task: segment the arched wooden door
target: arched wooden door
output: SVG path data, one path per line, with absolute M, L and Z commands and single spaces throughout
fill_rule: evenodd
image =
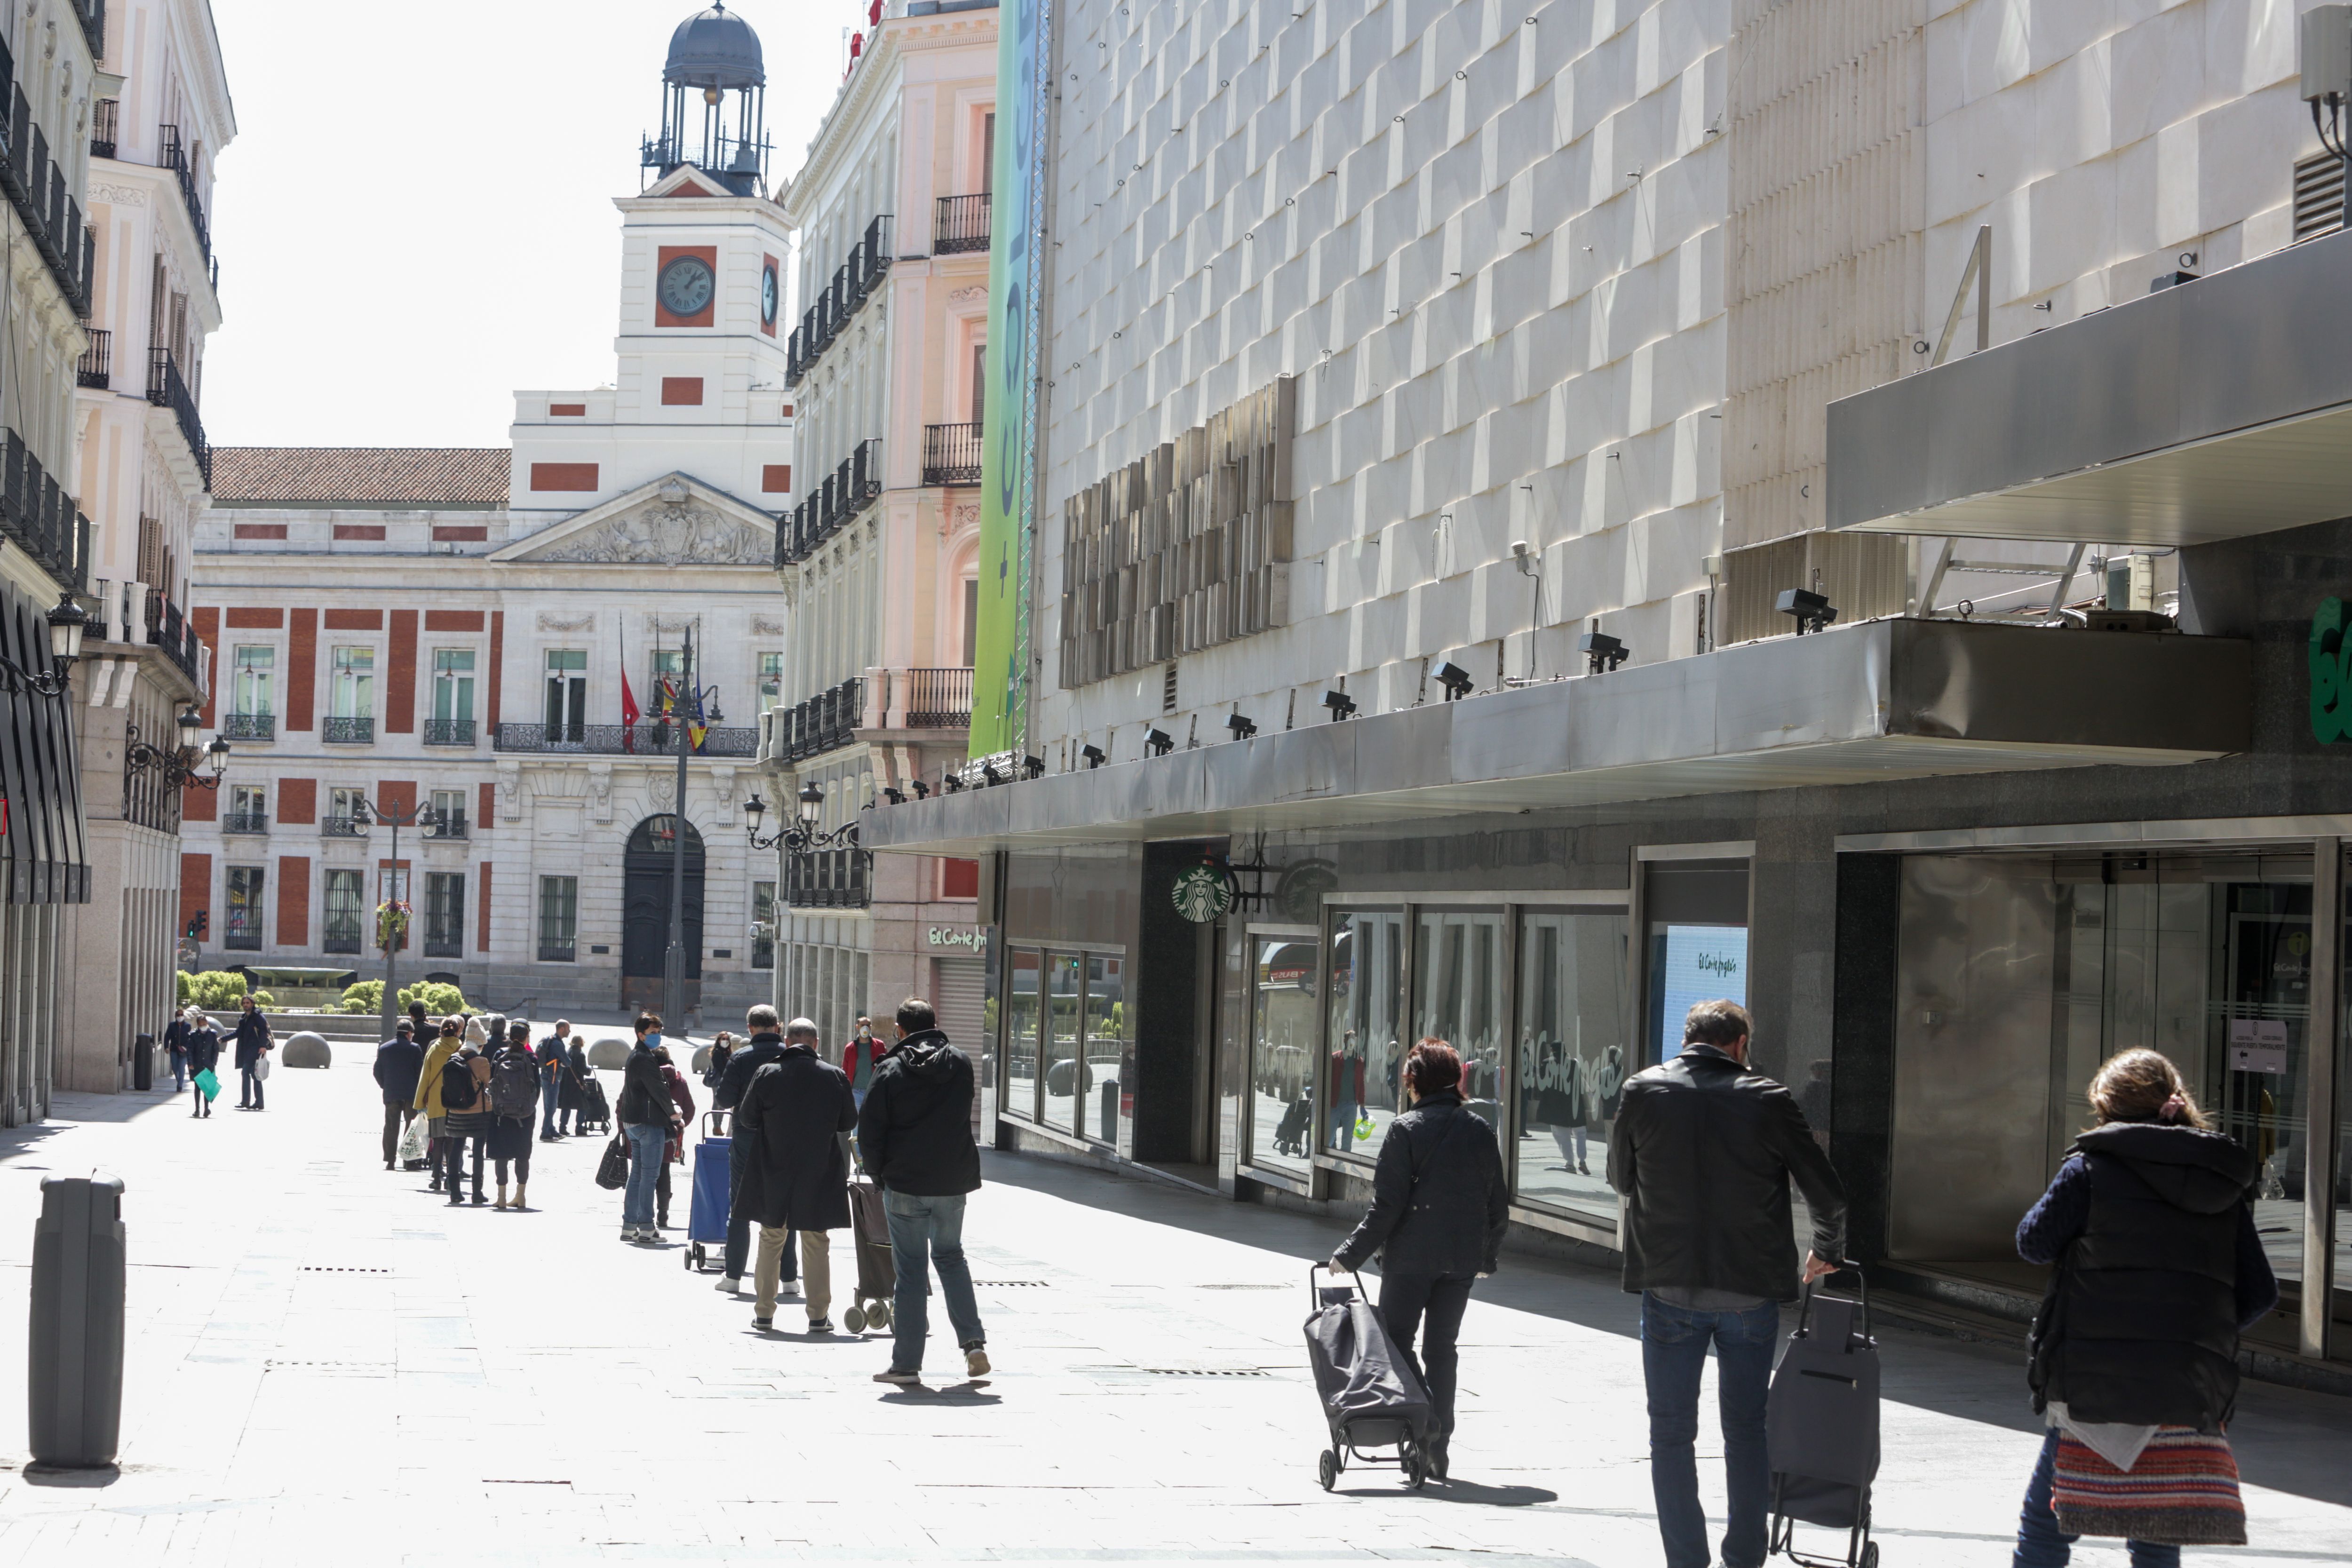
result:
M 646 817 L 631 833 L 625 847 L 621 1006 L 629 1010 L 660 1007 L 668 937 L 674 850 L 681 825 L 685 835 L 684 939 L 687 1005 L 698 1006 L 701 976 L 705 858 L 702 838 L 693 826 L 668 813 Z M 682 1029 L 683 1019 L 667 1021 Z

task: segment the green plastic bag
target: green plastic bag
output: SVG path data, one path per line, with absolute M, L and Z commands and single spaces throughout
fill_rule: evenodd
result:
M 207 1102 L 216 1099 L 220 1091 L 220 1084 L 213 1070 L 206 1068 L 194 1075 L 193 1082 L 203 1093 Z
M 1359 1119 L 1353 1125 L 1354 1139 L 1359 1142 L 1367 1142 L 1372 1139 L 1377 1130 L 1376 1124 L 1368 1115 Z

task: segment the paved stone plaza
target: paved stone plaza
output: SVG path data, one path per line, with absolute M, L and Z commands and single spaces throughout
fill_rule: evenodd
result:
M 751 1331 L 749 1309 L 682 1269 L 680 1247 L 642 1251 L 616 1242 L 618 1200 L 590 1179 L 601 1140 L 542 1146 L 528 1215 L 445 1208 L 416 1176 L 382 1171 L 368 1063 L 348 1051 L 331 1071 L 277 1073 L 268 1111 L 196 1121 L 171 1097 L 61 1097 L 55 1121 L 0 1135 L 0 1321 L 20 1334 L 40 1176 L 101 1167 L 128 1182 L 131 1347 L 121 1475 L 74 1485 L 25 1476 L 24 1355 L 0 1349 L 0 1562 L 14 1565 L 520 1563 L 601 1561 L 712 1563 L 776 1557 L 922 1563 L 1043 1560 L 1655 1564 L 1633 1301 L 1607 1276 L 1508 1257 L 1467 1320 L 1454 1484 L 1406 1493 L 1393 1468 L 1351 1472 L 1327 1496 L 1314 1479 L 1323 1435 L 1301 1350 L 1305 1260 L 1329 1253 L 1337 1226 L 1034 1160 L 992 1156 L 966 1233 L 999 1377 L 982 1391 L 950 1383 L 917 1392 L 874 1384 L 885 1346 Z M 1887 1332 L 1886 1456 L 1875 1505 L 1888 1568 L 2000 1565 L 2036 1438 L 2014 1350 Z M 2254 1544 L 2237 1555 L 2274 1563 L 2352 1563 L 2352 1411 L 2340 1400 L 2250 1384 L 2238 1427 Z M 2120 1550 L 2092 1548 L 2079 1561 L 2120 1564 Z

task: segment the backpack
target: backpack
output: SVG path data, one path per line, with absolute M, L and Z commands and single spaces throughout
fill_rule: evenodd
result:
M 476 1108 L 478 1097 L 471 1071 L 469 1060 L 461 1054 L 453 1053 L 445 1063 L 442 1072 L 441 1096 L 445 1112 L 470 1111 Z
M 488 1092 L 491 1108 L 499 1116 L 528 1120 L 533 1113 L 540 1099 L 538 1064 L 526 1049 L 509 1047 L 494 1058 Z

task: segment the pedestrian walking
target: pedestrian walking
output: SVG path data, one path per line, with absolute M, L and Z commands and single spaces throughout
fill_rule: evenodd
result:
M 1681 1054 L 1626 1080 L 1608 1152 L 1607 1178 L 1622 1197 L 1624 1289 L 1642 1293 L 1642 1342 L 1650 1423 L 1653 1489 L 1668 1568 L 1706 1568 L 1710 1562 L 1695 1455 L 1701 1377 L 1710 1342 L 1717 1352 L 1728 1509 L 1719 1560 L 1728 1568 L 1759 1568 L 1766 1557 L 1769 1468 L 1765 1433 L 1766 1399 L 1780 1324 L 1778 1302 L 1796 1299 L 1801 1283 L 1828 1275 L 1842 1254 L 1846 1205 L 1841 1184 L 1786 1087 L 1746 1067 L 1753 1023 L 1744 1006 L 1710 1000 L 1687 1011 Z M 1806 1198 L 1812 1226 L 1811 1251 L 1799 1269 L 1789 1188 L 1792 1178 Z
M 434 1037 L 436 1032 L 428 1021 L 427 1010 L 422 1000 L 411 1000 L 405 1010 L 413 1026 L 415 1037 L 421 1044 Z
M 2252 1152 L 2211 1129 L 2173 1063 L 2154 1050 L 2130 1049 L 2106 1060 L 2087 1090 L 2098 1124 L 2078 1136 L 2048 1189 L 2017 1228 L 2017 1250 L 2027 1262 L 2055 1267 L 2029 1344 L 2029 1384 L 2049 1429 L 2025 1495 L 2013 1562 L 2017 1568 L 2063 1568 L 2078 1536 L 2125 1537 L 2132 1568 L 2175 1568 L 2182 1544 L 2244 1544 L 2246 1536 L 2235 1461 L 2223 1434 L 2234 1408 L 2239 1334 L 2277 1305 L 2279 1286 L 2256 1229 L 2251 1203 L 2261 1167 Z
M 661 1237 L 654 1223 L 656 1194 L 672 1113 L 667 1088 L 661 1079 L 656 1053 L 661 1044 L 662 1019 L 648 1012 L 635 1019 L 636 1043 L 625 1064 L 623 1087 L 615 1110 L 630 1153 L 630 1171 L 625 1189 L 622 1238 L 625 1242 L 656 1243 Z
M 862 1016 L 856 1021 L 855 1037 L 842 1051 L 840 1069 L 848 1080 L 856 1104 L 861 1108 L 871 1085 L 873 1073 L 888 1053 L 889 1046 L 877 1036 L 870 1017 Z
M 656 1229 L 670 1229 L 671 1166 L 683 1163 L 684 1131 L 692 1124 L 696 1106 L 684 1076 L 677 1068 L 669 1047 L 664 1044 L 656 1053 L 664 1087 L 674 1111 L 656 1184 Z
M 373 1069 L 383 1102 L 382 1148 L 385 1169 L 395 1170 L 398 1142 L 416 1113 L 416 1090 L 425 1058 L 424 1048 L 415 1042 L 414 1021 L 404 1016 L 396 1024 L 394 1037 L 380 1044 Z
M 992 1368 L 961 1237 L 967 1195 L 981 1186 L 978 1150 L 971 1128 L 975 1081 L 971 1062 L 939 1028 L 931 1004 L 911 996 L 896 1010 L 897 1042 L 877 1073 L 857 1120 L 858 1150 L 864 1169 L 883 1188 L 896 1274 L 892 1312 L 894 1347 L 890 1364 L 875 1381 L 903 1384 L 919 1383 L 924 1356 L 929 1272 L 936 1266 L 949 1317 L 971 1378 L 984 1377 Z
M 488 1146 L 495 1121 L 488 1092 L 491 1072 L 490 1064 L 478 1043 L 468 1037 L 443 1063 L 440 1080 L 446 1142 L 446 1175 L 449 1206 L 458 1206 L 464 1200 L 460 1191 L 468 1142 L 472 1146 L 472 1203 L 478 1206 L 488 1203 L 485 1189 Z
M 1330 1262 L 1336 1271 L 1355 1271 L 1378 1251 L 1382 1269 L 1379 1306 L 1384 1325 L 1401 1354 L 1419 1375 L 1430 1397 L 1434 1427 L 1426 1456 L 1431 1478 L 1446 1479 L 1455 1405 L 1458 1333 L 1475 1282 L 1495 1272 L 1507 1223 L 1507 1186 L 1499 1145 L 1491 1124 L 1464 1107 L 1460 1056 L 1447 1041 L 1425 1037 L 1412 1048 L 1403 1068 L 1411 1108 L 1391 1124 L 1376 1162 L 1373 1204 Z
M 558 1136 L 570 1136 L 576 1133 L 591 1105 L 587 1086 L 592 1080 L 584 1043 L 577 1035 L 568 1037 L 564 1046 L 564 1061 L 558 1098 Z
M 163 1040 L 173 1076 L 174 1094 L 186 1088 L 187 1066 L 187 1038 L 196 1026 L 195 1021 L 203 1015 L 192 1005 L 175 1013 L 164 1031 Z
M 240 1073 L 240 1110 L 264 1110 L 263 1080 L 267 1073 L 267 1059 L 274 1040 L 269 1024 L 248 993 L 240 999 L 240 1016 L 234 1030 L 235 1065 Z
M 761 1226 L 754 1285 L 754 1329 L 772 1328 L 782 1258 L 793 1234 L 797 1232 L 809 1332 L 830 1333 L 829 1231 L 850 1226 L 847 1159 L 842 1135 L 856 1125 L 856 1102 L 847 1076 L 817 1056 L 813 1029 L 808 1038 L 787 1041 L 779 1058 L 757 1068 L 735 1117 L 733 1141 L 749 1148 L 743 1192 L 737 1200 Z
M 496 1209 L 523 1209 L 530 1173 L 535 1118 L 542 1102 L 541 1065 L 531 1047 L 529 1023 L 515 1019 L 507 1025 L 506 1038 L 490 1052 L 488 1099 L 492 1120 L 487 1148 L 495 1165 Z M 509 1199 L 509 1167 L 514 1176 L 513 1199 Z
M 701 1075 L 705 1087 L 715 1090 L 723 1079 L 726 1067 L 738 1045 L 736 1037 L 729 1031 L 721 1030 L 715 1037 L 706 1069 Z
M 760 1068 L 782 1058 L 788 1037 L 813 1049 L 818 1037 L 814 1024 L 806 1018 L 795 1017 L 788 1029 L 780 1029 L 776 1009 L 761 1004 L 747 1010 L 748 1043 L 732 1052 L 714 1094 L 714 1110 L 736 1112 L 751 1081 Z M 740 1293 L 750 1260 L 750 1214 L 740 1199 L 749 1166 L 748 1155 L 740 1138 L 730 1139 L 729 1166 L 730 1201 L 721 1273 L 715 1288 L 722 1293 Z M 780 1287 L 788 1294 L 795 1293 L 797 1275 L 790 1247 L 786 1247 L 780 1263 Z
M 415 1107 L 426 1117 L 431 1178 L 428 1192 L 455 1191 L 456 1184 L 449 1177 L 450 1164 L 447 1115 L 442 1094 L 444 1068 L 463 1047 L 463 1021 L 453 1015 L 440 1020 L 437 1038 L 426 1053 L 420 1074 Z
M 209 1118 L 211 1101 L 218 1088 L 216 1070 L 222 1049 L 222 1037 L 208 1016 L 199 1008 L 191 1007 L 185 1016 L 191 1026 L 185 1039 L 190 1081 L 194 1088 L 193 1117 Z M 212 1092 L 208 1093 L 204 1079 L 206 1075 L 212 1075 Z
M 568 1020 L 558 1019 L 551 1034 L 541 1040 L 535 1058 L 541 1077 L 541 1124 L 539 1135 L 541 1142 L 559 1141 L 566 1135 L 556 1124 L 562 1103 L 562 1080 L 568 1063 L 567 1050 L 572 1026 Z

